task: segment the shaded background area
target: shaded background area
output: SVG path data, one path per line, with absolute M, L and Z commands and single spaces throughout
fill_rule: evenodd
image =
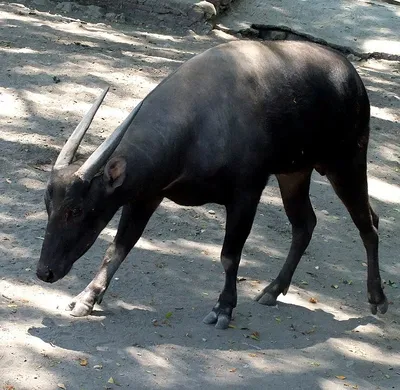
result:
M 157 210 L 141 240 L 118 272 L 101 306 L 89 318 L 75 319 L 64 312 L 64 307 L 91 280 L 115 231 L 117 218 L 104 231 L 90 251 L 77 263 L 70 275 L 54 285 L 46 285 L 35 278 L 34 272 L 47 221 L 42 198 L 50 166 L 68 136 L 104 85 L 111 85 L 111 90 L 81 148 L 82 153 L 88 154 L 121 122 L 135 103 L 185 60 L 219 43 L 238 38 L 215 31 L 205 37 L 184 29 L 161 28 L 148 20 L 126 25 L 94 24 L 59 15 L 37 12 L 17 5 L 0 3 L 0 53 L 0 193 L 0 386 L 12 385 L 17 389 L 55 389 L 62 384 L 68 389 L 118 388 L 112 381 L 124 388 L 146 389 L 163 388 L 246 388 L 335 389 L 340 388 L 395 389 L 400 379 L 400 336 L 399 295 L 400 271 L 398 249 L 400 206 L 399 156 L 400 66 L 396 61 L 371 60 L 355 64 L 369 91 L 372 108 L 369 184 L 372 203 L 381 218 L 381 269 L 391 306 L 386 316 L 370 316 L 367 302 L 365 253 L 355 227 L 325 179 L 314 174 L 310 194 L 319 221 L 313 239 L 295 275 L 292 287 L 276 308 L 263 307 L 251 300 L 280 270 L 290 245 L 290 230 L 275 181 L 265 190 L 251 235 L 245 247 L 239 275 L 239 302 L 232 328 L 221 332 L 200 322 L 217 300 L 224 278 L 218 255 L 223 238 L 224 209 L 213 205 L 195 208 L 179 207 L 167 201 Z
M 234 1 L 231 11 L 219 17 L 219 23 L 226 28 L 236 31 L 247 30 L 253 26 L 263 26 L 271 28 L 286 28 L 294 32 L 321 39 L 329 44 L 350 49 L 355 54 L 373 54 L 385 58 L 400 59 L 400 43 L 399 39 L 400 31 L 400 2 L 396 0 L 389 1 L 381 0 L 270 0 L 254 0 L 242 1 Z

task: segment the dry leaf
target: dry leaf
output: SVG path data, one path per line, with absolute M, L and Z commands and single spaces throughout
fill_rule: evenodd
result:
M 228 325 L 229 328 L 236 329 L 237 327 L 235 325 L 231 324 Z
M 258 341 L 260 340 L 260 336 L 259 332 L 255 331 L 250 335 L 251 340 L 252 339 Z
M 235 368 L 233 368 L 228 371 L 233 373 L 237 371 L 237 369 Z
M 341 375 L 337 375 L 339 376 L 336 376 L 336 378 L 342 380 L 346 379 L 346 376 Z
M 257 357 L 257 354 L 253 353 L 249 353 L 249 356 L 252 357 Z
M 313 328 L 309 329 L 310 330 L 305 331 L 305 334 L 310 334 L 315 333 L 316 330 L 314 326 Z
M 331 285 L 332 288 L 337 289 L 340 287 L 337 285 Z
M 59 383 L 58 382 L 57 387 L 61 389 L 66 390 L 66 388 L 64 384 L 63 383 Z
M 388 284 L 390 287 L 397 288 L 397 286 L 396 282 L 394 282 L 390 280 L 388 280 Z
M 113 378 L 114 377 L 110 377 L 107 382 L 107 383 L 114 384 L 115 384 L 115 382 Z
M 15 390 L 15 387 L 12 385 L 7 384 L 5 385 L 4 385 L 3 389 L 6 390 Z
M 82 366 L 87 366 L 88 364 L 88 360 L 85 358 L 79 358 L 79 364 Z
M 309 299 L 310 304 L 311 303 L 316 304 L 318 302 L 316 298 L 312 297 Z

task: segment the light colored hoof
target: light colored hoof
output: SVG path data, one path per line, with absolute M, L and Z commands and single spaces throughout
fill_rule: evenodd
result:
M 92 306 L 87 303 L 78 301 L 73 301 L 67 306 L 66 310 L 71 312 L 70 315 L 76 317 L 82 317 L 90 315 L 93 309 L 93 306 Z

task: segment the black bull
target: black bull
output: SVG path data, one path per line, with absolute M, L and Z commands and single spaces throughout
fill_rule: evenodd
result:
M 215 323 L 217 328 L 227 328 L 237 301 L 236 280 L 242 249 L 251 229 L 259 200 L 271 174 L 277 176 L 285 210 L 292 227 L 292 241 L 289 253 L 280 273 L 256 298 L 261 304 L 274 305 L 279 295 L 287 292 L 294 272 L 311 238 L 317 220 L 309 199 L 310 177 L 313 169 L 326 176 L 351 215 L 366 249 L 368 265 L 368 298 L 372 313 L 386 313 L 388 303 L 382 289 L 378 260 L 378 218 L 370 206 L 367 187 L 366 160 L 369 135 L 370 106 L 365 88 L 355 69 L 346 58 L 331 50 L 314 44 L 302 42 L 275 42 L 264 44 L 244 41 L 219 45 L 190 59 L 152 91 L 113 134 L 85 162 L 73 161 L 75 152 L 106 92 L 101 96 L 64 146 L 53 168 L 45 195 L 48 223 L 37 271 L 38 277 L 47 282 L 55 282 L 69 272 L 74 262 L 86 252 L 119 208 L 123 207 L 116 237 L 108 249 L 96 276 L 69 306 L 75 316 L 89 315 L 96 302 L 100 303 L 113 275 L 141 235 L 149 219 L 164 197 L 182 205 L 201 205 L 212 202 L 224 205 L 226 209 L 226 230 L 221 255 L 222 264 L 225 271 L 225 285 L 214 308 L 203 320 L 207 323 Z

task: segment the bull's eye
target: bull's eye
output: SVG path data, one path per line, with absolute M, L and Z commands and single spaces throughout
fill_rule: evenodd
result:
M 72 215 L 73 217 L 77 217 L 81 215 L 82 213 L 82 209 L 80 208 L 76 208 L 72 210 Z
M 66 211 L 65 218 L 67 221 L 71 219 L 79 217 L 82 213 L 82 209 L 80 208 L 72 208 L 74 209 L 69 209 Z

